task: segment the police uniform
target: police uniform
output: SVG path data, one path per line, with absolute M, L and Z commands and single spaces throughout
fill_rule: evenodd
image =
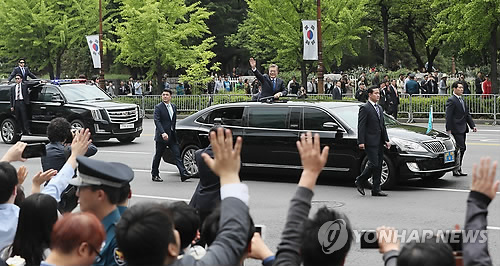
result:
M 125 164 L 114 162 L 105 162 L 92 159 L 82 156 L 77 157 L 78 165 L 78 177 L 71 180 L 70 184 L 78 187 L 85 186 L 100 185 L 119 189 L 124 185 L 132 181 L 134 174 L 131 168 Z M 126 264 L 123 255 L 119 250 L 116 242 L 115 233 L 115 226 L 121 216 L 121 215 L 117 207 L 114 210 L 101 220 L 101 222 L 106 232 L 106 239 L 100 251 L 100 256 L 97 257 L 93 265 L 114 265 L 121 266 Z

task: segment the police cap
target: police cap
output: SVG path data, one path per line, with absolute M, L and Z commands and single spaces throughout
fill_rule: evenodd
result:
M 82 156 L 77 157 L 78 167 L 78 177 L 70 180 L 69 184 L 76 186 L 81 186 L 102 185 L 112 187 L 119 188 L 132 181 L 134 177 L 134 173 L 130 167 L 122 163 L 114 162 L 106 162 L 92 159 Z

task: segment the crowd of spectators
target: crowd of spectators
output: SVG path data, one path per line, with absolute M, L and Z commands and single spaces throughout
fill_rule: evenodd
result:
M 124 164 L 99 161 L 84 157 L 92 150 L 89 130 L 82 130 L 71 135 L 61 134 L 48 145 L 58 146 L 71 137 L 69 156 L 59 171 L 53 170 L 41 171 L 32 178 L 33 185 L 32 194 L 23 199 L 19 192 L 28 173 L 22 165 L 17 171 L 10 162 L 26 161 L 21 155 L 27 143 L 19 142 L 11 147 L 0 161 L 0 265 L 8 260 L 24 260 L 26 265 L 153 265 L 241 265 L 246 258 L 260 259 L 264 265 L 343 265 L 354 241 L 353 228 L 348 217 L 336 209 L 325 207 L 320 207 L 314 215 L 310 215 L 311 204 L 317 180 L 328 158 L 329 147 L 320 148 L 320 135 L 309 132 L 300 136 L 297 146 L 303 168 L 296 191 L 290 202 L 288 213 L 277 250 L 275 255 L 256 231 L 249 209 L 249 188 L 239 180 L 239 172 L 241 165 L 240 153 L 243 141 L 241 137 L 234 139 L 230 130 L 219 127 L 210 132 L 210 151 L 204 150 L 197 155 L 219 180 L 216 195 L 221 198 L 218 206 L 203 214 L 200 221 L 200 206 L 194 207 L 182 202 L 168 204 L 145 202 L 126 207 L 131 194 L 130 182 L 133 178 L 133 171 Z M 395 231 L 394 228 L 382 226 L 377 229 L 379 249 L 386 265 L 455 265 L 454 253 L 449 245 L 432 238 L 420 243 L 412 242 L 401 246 L 397 238 L 379 237 Z M 495 181 L 497 164 L 483 157 L 479 165 L 474 165 L 471 186 L 465 216 L 465 230 L 486 232 L 488 206 L 497 193 L 500 181 Z M 492 265 L 488 250 L 488 243 L 479 241 L 463 243 L 463 265 Z M 62 193 L 69 184 L 76 186 L 80 204 L 80 212 L 60 214 L 58 207 Z M 322 226 L 327 223 L 341 220 L 345 223 L 345 242 L 333 251 L 325 252 L 325 243 L 319 240 L 330 241 L 330 247 L 343 238 L 331 238 Z M 60 118 L 52 127 L 62 128 L 66 125 Z M 76 168 L 79 175 L 74 178 Z

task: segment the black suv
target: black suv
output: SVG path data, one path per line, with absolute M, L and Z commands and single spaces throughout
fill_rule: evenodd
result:
M 248 102 L 216 105 L 200 111 L 178 122 L 176 126 L 183 164 L 190 174 L 197 174 L 198 170 L 194 160 L 194 151 L 209 145 L 207 136 L 211 127 L 218 122 L 231 129 L 234 135 L 244 137 L 241 157 L 243 170 L 259 171 L 268 174 L 273 170 L 280 172 L 287 170 L 297 170 L 302 168 L 296 144 L 300 134 L 309 131 L 320 134 L 322 146 L 329 145 L 330 153 L 323 174 L 328 177 L 347 176 L 353 178 L 357 176 L 368 163 L 364 151 L 359 150 L 357 142 L 357 131 L 358 115 L 360 103 L 352 102 L 289 102 L 283 103 L 266 103 Z M 417 177 L 428 179 L 437 179 L 458 166 L 460 155 L 453 138 L 442 132 L 432 130 L 426 134 L 427 128 L 400 123 L 390 116 L 385 115 L 386 126 L 392 146 L 390 150 L 385 150 L 382 177 L 382 188 L 388 188 L 395 184 L 398 180 Z M 172 153 L 167 149 L 163 157 L 166 162 L 173 163 Z
M 36 136 L 46 136 L 46 130 L 48 125 L 53 118 L 60 117 L 66 118 L 74 129 L 89 128 L 92 134 L 92 140 L 106 140 L 112 138 L 116 138 L 121 142 L 127 143 L 132 141 L 142 133 L 143 112 L 138 105 L 113 102 L 110 96 L 94 85 L 86 84 L 84 80 L 73 80 L 46 82 L 35 80 L 27 81 L 31 103 L 28 107 L 31 133 Z M 0 89 L 0 106 L 1 136 L 4 142 L 9 144 L 16 143 L 21 137 L 20 129 L 13 112 L 10 111 L 10 94 L 11 88 L 15 84 L 1 84 Z

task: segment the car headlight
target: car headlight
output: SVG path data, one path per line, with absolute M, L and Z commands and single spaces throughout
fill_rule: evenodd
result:
M 97 110 L 91 110 L 91 113 L 94 120 L 103 120 L 102 115 L 99 109 L 95 109 Z
M 406 151 L 423 152 L 427 152 L 427 150 L 420 144 L 416 142 L 411 141 L 398 138 L 391 138 L 391 142 L 392 142 L 398 146 L 402 151 Z
M 451 133 L 449 136 L 455 148 L 457 146 L 456 143 L 456 141 L 453 135 Z
M 143 118 L 144 117 L 144 113 L 142 109 L 141 111 L 141 109 L 137 104 L 136 109 L 136 113 L 139 118 Z

